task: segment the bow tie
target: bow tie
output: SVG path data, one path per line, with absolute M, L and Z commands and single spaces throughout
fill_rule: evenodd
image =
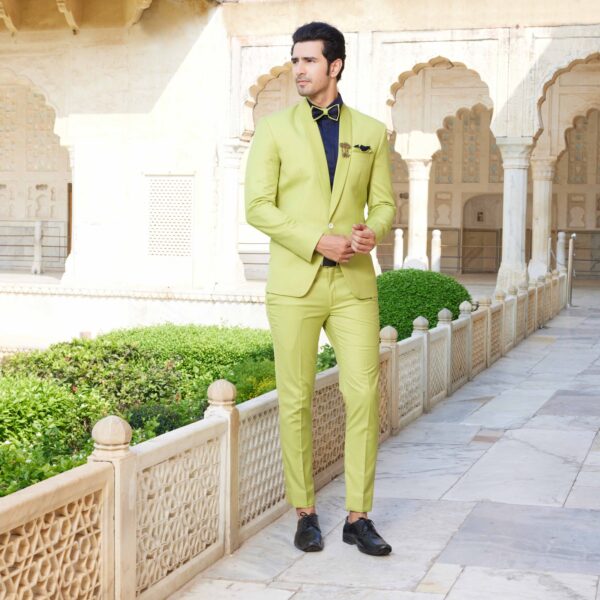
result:
M 340 113 L 340 104 L 334 104 L 326 108 L 322 108 L 312 105 L 311 110 L 312 117 L 316 122 L 320 119 L 325 116 L 334 121 L 338 121 Z

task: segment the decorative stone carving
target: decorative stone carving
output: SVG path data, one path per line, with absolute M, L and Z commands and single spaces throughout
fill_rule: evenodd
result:
M 15 34 L 18 30 L 20 22 L 20 17 L 19 0 L 0 0 L 0 17 L 9 31 Z
M 11 172 L 16 170 L 17 144 L 17 108 L 18 102 L 16 86 L 0 86 L 0 172 Z
M 582 194 L 568 194 L 567 226 L 570 228 L 585 228 L 585 211 L 586 197 Z
M 435 184 L 449 184 L 453 183 L 453 156 L 455 128 L 455 118 L 451 117 L 445 120 L 443 129 L 438 130 L 438 135 L 441 145 L 441 150 L 434 155 L 435 175 Z
M 127 0 L 125 9 L 126 15 L 126 26 L 131 26 L 135 24 L 140 20 L 143 13 L 152 4 L 152 0 Z
M 477 111 L 461 111 L 458 117 L 462 120 L 463 130 L 462 169 L 462 183 L 475 183 L 479 182 L 480 158 L 481 120 L 481 113 Z
M 56 217 L 56 203 L 55 188 L 46 184 L 38 184 L 29 187 L 28 194 L 28 203 L 26 207 L 26 214 L 27 218 L 31 218 L 52 219 Z
M 2 183 L 0 186 L 0 217 L 5 219 L 10 218 L 14 216 L 14 187 L 11 185 Z
M 83 12 L 82 7 L 82 0 L 56 0 L 58 9 L 62 13 L 63 13 L 70 28 L 75 31 L 79 30 L 79 25 L 81 21 Z
M 448 192 L 437 192 L 435 196 L 435 218 L 434 216 L 435 225 L 442 226 L 451 226 L 452 204 L 452 193 Z
M 293 77 L 291 71 L 286 69 L 276 77 L 270 80 L 258 94 L 256 98 L 256 102 L 253 112 L 255 126 L 262 117 L 292 105 L 298 101 L 298 97 Z
M 502 162 L 502 155 L 496 143 L 496 139 L 490 132 L 489 139 L 489 183 L 502 183 L 504 179 L 504 174 Z
M 54 117 L 52 109 L 46 105 L 45 100 L 41 94 L 31 93 L 27 97 L 27 104 L 25 120 L 26 146 L 26 170 L 31 171 L 57 171 L 59 167 L 60 146 L 57 136 L 53 133 Z
M 575 119 L 573 128 L 567 131 L 568 165 L 568 183 L 572 184 L 581 183 L 587 183 L 587 165 L 588 159 L 587 140 L 588 120 L 584 117 L 579 117 Z

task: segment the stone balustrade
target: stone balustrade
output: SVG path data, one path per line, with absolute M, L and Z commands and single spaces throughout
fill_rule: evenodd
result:
M 212 384 L 208 391 L 210 405 L 204 419 L 131 447 L 131 428 L 120 417 L 110 416 L 97 423 L 92 433 L 96 447 L 88 463 L 0 499 L 0 598 L 58 597 L 123 599 L 164 599 L 226 553 L 234 551 L 240 544 L 286 511 L 279 436 L 277 391 L 271 392 L 236 406 L 236 387 L 222 379 Z M 446 308 L 439 312 L 437 326 L 431 329 L 423 316 L 415 319 L 412 337 L 399 341 L 392 326 L 381 330 L 380 421 L 380 442 L 393 435 L 500 358 L 515 345 L 549 320 L 566 305 L 566 275 L 555 273 L 526 289 L 510 288 L 508 297 L 499 292 L 494 299 L 481 298 L 476 309 L 465 301 L 456 320 Z M 337 366 L 317 375 L 313 403 L 313 456 L 316 488 L 321 488 L 343 471 L 345 416 Z

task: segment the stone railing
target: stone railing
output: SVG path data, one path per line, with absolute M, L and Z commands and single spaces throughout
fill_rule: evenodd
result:
M 278 406 L 276 390 L 235 406 L 236 387 L 224 380 L 211 384 L 208 393 L 210 405 L 203 420 L 131 447 L 131 429 L 126 422 L 115 416 L 106 417 L 93 428 L 95 449 L 87 464 L 0 499 L 0 598 L 56 597 L 125 599 L 164 599 L 220 557 L 235 550 L 240 544 L 286 511 L 278 428 Z M 431 329 L 424 317 L 415 318 L 413 336 L 398 342 L 396 331 L 388 326 L 381 331 L 380 420 L 380 442 L 393 435 L 504 355 L 513 346 L 550 320 L 566 303 L 566 276 L 555 274 L 524 289 L 511 288 L 508 295 L 497 294 L 494 301 L 482 298 L 476 311 L 465 301 L 455 321 L 448 310 L 439 311 L 437 326 Z M 321 488 L 343 471 L 345 416 L 337 366 L 317 375 L 313 401 L 313 458 L 316 489 Z

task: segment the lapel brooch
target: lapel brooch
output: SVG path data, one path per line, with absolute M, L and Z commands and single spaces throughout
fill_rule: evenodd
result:
M 345 159 L 346 158 L 350 157 L 350 151 L 351 147 L 350 144 L 346 143 L 347 142 L 343 142 L 339 144 L 342 150 L 342 155 Z

